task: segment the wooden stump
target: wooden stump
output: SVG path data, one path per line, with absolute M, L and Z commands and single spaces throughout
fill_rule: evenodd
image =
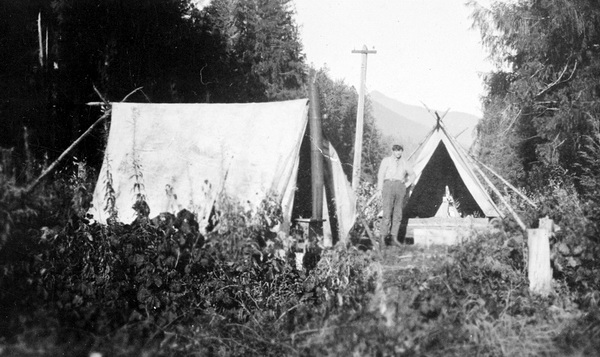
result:
M 550 262 L 550 251 L 549 238 L 552 232 L 543 228 L 538 229 L 527 229 L 529 251 L 528 268 L 529 287 L 532 292 L 545 296 L 549 295 L 551 291 L 552 273 Z

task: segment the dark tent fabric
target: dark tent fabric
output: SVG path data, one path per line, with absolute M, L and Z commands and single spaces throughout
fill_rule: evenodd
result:
M 462 216 L 485 217 L 500 217 L 501 213 L 475 174 L 473 168 L 473 163 L 462 147 L 448 133 L 440 121 L 421 144 L 409 158 L 414 167 L 416 178 L 411 195 L 408 199 L 405 218 L 426 218 L 434 216 L 442 203 L 447 187 L 454 200 L 456 208 Z

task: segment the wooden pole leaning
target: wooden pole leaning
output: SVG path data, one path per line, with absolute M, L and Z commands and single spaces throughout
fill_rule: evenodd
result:
M 109 117 L 110 117 L 111 112 L 110 108 L 101 116 L 77 139 L 46 169 L 43 173 L 26 188 L 24 193 L 29 193 L 34 190 L 45 177 L 54 170 L 57 166 L 84 138 L 90 134 L 95 127 Z
M 324 182 L 323 155 L 323 142 L 320 107 L 318 87 L 315 82 L 316 78 L 314 71 L 311 71 L 311 77 L 309 81 L 310 109 L 309 118 L 309 130 L 311 145 L 311 176 L 312 198 L 312 207 L 311 230 L 318 235 L 322 235 L 323 229 L 323 204 Z
M 112 111 L 110 102 L 102 96 L 96 87 L 94 86 L 94 90 L 102 100 L 102 102 L 92 103 L 86 103 L 89 105 L 98 105 L 103 106 L 104 112 L 98 119 L 57 158 L 47 169 L 43 171 L 41 175 L 25 188 L 23 192 L 25 194 L 32 192 L 40 183 L 43 179 L 51 173 L 66 156 L 70 154 L 71 151 L 103 121 L 110 117 Z M 134 90 L 124 97 L 123 101 L 124 101 L 135 92 L 142 89 L 142 86 Z
M 524 231 L 528 230 L 526 226 L 512 207 L 483 171 L 478 167 L 476 160 L 472 157 L 457 143 L 453 143 L 457 149 L 461 151 L 465 158 L 470 161 L 476 171 L 477 171 L 487 184 L 498 197 L 506 207 L 522 230 Z
M 523 231 L 528 230 L 526 226 L 508 202 L 502 195 L 499 190 L 495 187 L 489 178 L 483 172 L 478 166 L 474 165 L 475 168 L 478 172 L 484 179 L 488 185 L 503 203 L 509 211 L 517 223 Z
M 492 169 L 478 160 L 471 156 L 470 156 L 474 161 L 482 166 L 503 182 L 504 184 L 510 188 L 534 208 L 537 208 L 537 205 L 530 199 L 522 193 L 505 179 L 497 173 Z

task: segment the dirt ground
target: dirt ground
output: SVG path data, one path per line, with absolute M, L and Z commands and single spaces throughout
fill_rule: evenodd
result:
M 380 252 L 381 256 L 381 263 L 383 270 L 384 286 L 393 285 L 393 281 L 396 281 L 398 275 L 405 271 L 415 269 L 426 270 L 442 258 L 448 255 L 448 246 L 431 246 L 429 247 L 417 245 L 407 244 L 400 246 L 387 246 L 384 250 Z

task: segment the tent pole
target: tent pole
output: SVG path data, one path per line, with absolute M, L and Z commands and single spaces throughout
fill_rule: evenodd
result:
M 475 169 L 483 178 L 490 187 L 493 192 L 497 194 L 499 198 L 509 211 L 524 232 L 528 229 L 522 221 L 514 210 L 487 176 L 477 165 L 476 160 L 469 155 L 465 150 L 452 136 L 447 134 L 447 136 L 450 140 L 452 144 L 456 147 L 457 151 L 460 151 L 465 157 L 471 163 Z
M 537 205 L 515 187 L 497 173 L 492 169 L 478 160 L 474 158 L 471 158 L 477 163 L 484 167 L 499 179 L 507 186 L 513 190 L 515 192 L 527 202 L 535 208 L 537 208 Z
M 500 192 L 493 184 L 489 179 L 482 171 L 478 166 L 474 165 L 475 168 L 480 174 L 493 191 L 497 194 L 500 200 L 502 201 L 509 211 L 519 225 L 523 231 L 527 231 L 527 227 L 526 226 L 518 216 L 514 210 L 511 206 L 502 195 Z
M 313 69 L 309 83 L 310 108 L 309 123 L 309 130 L 311 142 L 311 175 L 312 197 L 312 221 L 317 223 L 317 233 L 322 235 L 323 203 L 324 175 L 322 151 L 323 144 L 321 118 L 318 88 L 316 84 L 316 76 Z

